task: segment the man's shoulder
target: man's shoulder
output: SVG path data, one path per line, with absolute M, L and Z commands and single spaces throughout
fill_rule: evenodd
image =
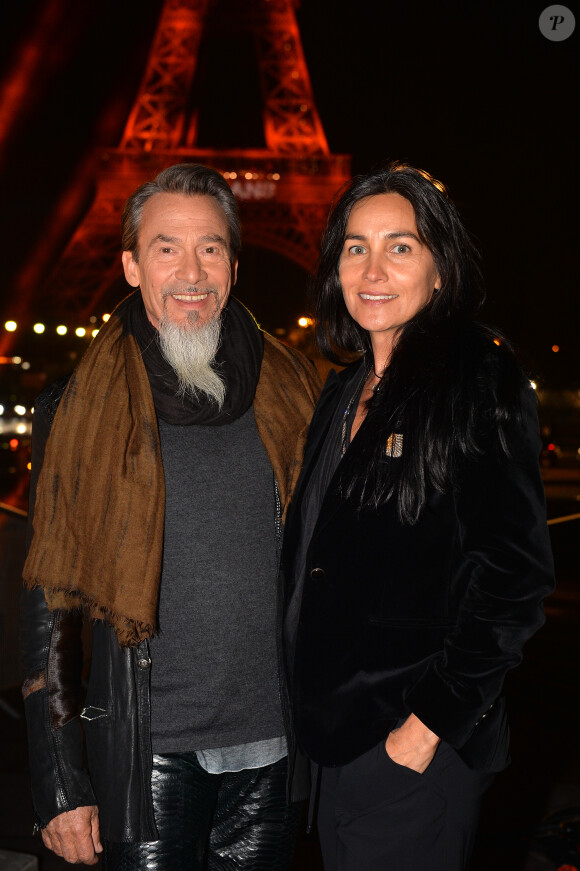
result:
M 269 358 L 274 366 L 281 366 L 287 371 L 293 371 L 302 380 L 306 380 L 318 393 L 321 388 L 321 380 L 315 365 L 312 360 L 300 351 L 284 344 L 264 331 L 264 356 Z
M 71 374 L 71 372 L 47 386 L 38 396 L 35 403 L 36 413 L 40 412 L 52 423 L 59 403 L 67 387 Z
M 299 350 L 285 344 L 268 333 L 264 331 L 264 346 L 271 355 L 279 354 L 281 358 L 292 359 L 309 369 L 315 368 L 313 362 L 304 354 Z

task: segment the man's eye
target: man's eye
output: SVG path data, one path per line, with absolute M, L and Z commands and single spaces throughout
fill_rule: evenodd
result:
M 161 253 L 166 254 L 167 254 L 171 253 L 173 249 L 170 247 L 165 246 L 161 248 Z

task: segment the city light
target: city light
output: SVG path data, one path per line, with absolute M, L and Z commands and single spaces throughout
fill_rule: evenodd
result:
M 314 322 L 312 318 L 306 317 L 303 316 L 298 319 L 298 325 L 303 328 L 306 328 L 313 325 Z
M 31 329 L 36 335 L 40 335 L 49 330 L 55 329 L 56 333 L 60 336 L 64 336 L 73 330 L 77 336 L 81 337 L 94 335 L 94 331 L 92 327 L 74 327 L 60 324 L 55 327 L 41 322 L 38 322 L 23 329 Z M 5 330 L 9 332 L 22 331 L 23 327 L 13 320 L 9 320 L 4 323 Z M 102 315 L 103 324 L 107 322 L 111 316 L 108 312 Z M 89 318 L 90 324 L 96 324 L 98 319 L 95 315 Z
M 559 345 L 555 344 L 554 344 L 551 349 L 554 353 L 558 353 L 560 349 Z
M 99 331 L 100 330 L 96 328 L 92 330 L 92 337 L 94 338 L 98 335 Z
M 20 405 L 15 405 L 14 408 L 15 413 L 19 415 L 23 415 L 26 413 L 26 409 L 24 406 Z

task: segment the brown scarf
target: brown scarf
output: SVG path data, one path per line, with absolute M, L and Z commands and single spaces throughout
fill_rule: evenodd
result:
M 156 632 L 165 506 L 164 478 L 155 410 L 145 367 L 135 337 L 124 332 L 122 323 L 114 314 L 89 348 L 69 382 L 54 419 L 39 480 L 34 515 L 34 534 L 23 574 L 27 587 L 42 586 L 50 609 L 84 609 L 92 619 L 106 619 L 115 628 L 120 645 L 133 645 Z M 284 513 L 299 474 L 306 431 L 321 386 L 314 367 L 301 354 L 264 335 L 264 353 L 254 404 L 257 428 L 267 451 L 279 486 Z

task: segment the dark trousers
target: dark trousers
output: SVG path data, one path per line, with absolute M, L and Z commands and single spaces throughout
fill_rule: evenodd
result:
M 287 765 L 286 758 L 266 767 L 219 775 L 209 774 L 200 766 L 194 753 L 154 756 L 152 787 L 155 818 L 160 840 L 147 843 L 104 843 L 103 866 L 106 871 L 216 871 L 285 871 L 290 867 L 300 811 L 300 805 L 287 806 L 285 796 Z
M 451 747 L 442 742 L 427 770 L 421 774 L 391 761 L 382 743 L 345 766 L 321 769 L 318 824 L 325 871 L 449 871 L 462 871 L 466 868 L 473 844 L 482 797 L 494 775 L 470 770 Z

